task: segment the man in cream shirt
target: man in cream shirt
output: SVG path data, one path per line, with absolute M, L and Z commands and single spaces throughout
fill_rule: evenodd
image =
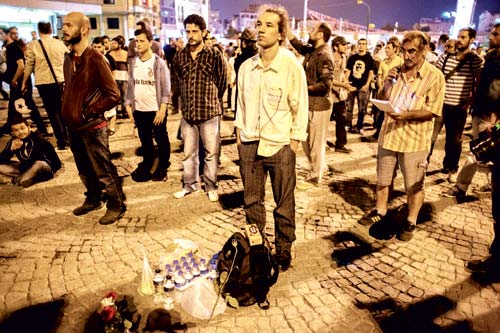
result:
M 282 270 L 288 270 L 291 260 L 291 247 L 295 237 L 295 207 L 294 192 L 296 181 L 295 166 L 296 158 L 295 154 L 299 141 L 305 141 L 307 137 L 308 105 L 307 85 L 304 70 L 291 52 L 279 46 L 285 41 L 288 22 L 286 13 L 283 8 L 269 7 L 262 12 L 256 23 L 257 43 L 260 49 L 258 54 L 245 61 L 239 69 L 238 80 L 238 111 L 235 122 L 240 160 L 240 170 L 244 187 L 244 203 L 247 222 L 256 224 L 264 236 L 266 213 L 264 204 L 265 186 L 268 171 L 270 176 L 276 207 L 274 211 L 276 256 Z

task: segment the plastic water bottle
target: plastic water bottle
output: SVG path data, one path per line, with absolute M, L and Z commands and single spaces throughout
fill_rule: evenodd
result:
M 184 275 L 186 282 L 187 283 L 191 282 L 193 278 L 193 274 L 192 273 L 191 268 L 187 267 L 185 270 L 185 274 Z
M 185 286 L 186 284 L 186 280 L 182 271 L 179 271 L 175 279 L 175 287 L 177 288 L 181 288 Z
M 197 263 L 194 263 L 192 267 L 192 273 L 194 278 L 195 276 L 195 278 L 199 276 L 200 276 L 200 271 L 199 267 Z
M 158 303 L 162 301 L 163 293 L 163 282 L 164 278 L 161 272 L 161 269 L 155 269 L 155 274 L 153 278 L 153 282 L 155 290 L 154 301 L 156 303 Z
M 165 280 L 164 279 L 164 284 L 163 286 L 164 292 L 170 292 L 174 290 L 175 285 L 174 280 L 171 274 L 167 274 Z
M 200 268 L 200 274 L 203 275 L 207 274 L 209 271 L 207 266 L 206 261 L 205 259 L 200 259 L 199 270 Z

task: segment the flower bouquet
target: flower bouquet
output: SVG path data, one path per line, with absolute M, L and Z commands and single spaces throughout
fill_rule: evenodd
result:
M 136 306 L 133 301 L 133 297 L 127 296 L 119 296 L 114 292 L 109 292 L 101 301 L 99 310 L 97 311 L 103 327 L 102 332 L 107 333 L 123 333 L 136 332 L 140 321 L 140 315 L 138 315 Z

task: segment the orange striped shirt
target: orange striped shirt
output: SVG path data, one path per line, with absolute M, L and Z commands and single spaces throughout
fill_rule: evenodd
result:
M 445 82 L 443 74 L 435 67 L 425 61 L 417 73 L 416 77 L 407 81 L 401 73 L 392 89 L 389 101 L 396 108 L 412 111 L 425 110 L 432 112 L 436 116 L 441 116 L 445 90 Z M 399 121 L 395 120 L 390 117 L 385 117 L 380 136 L 379 143 L 383 149 L 399 152 L 416 152 L 430 150 L 431 140 L 433 129 L 434 119 L 423 121 L 419 120 L 405 121 Z

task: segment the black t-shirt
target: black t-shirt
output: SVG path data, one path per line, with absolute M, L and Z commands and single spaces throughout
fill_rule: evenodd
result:
M 369 72 L 370 70 L 375 72 L 375 62 L 372 56 L 368 52 L 362 56 L 358 54 L 351 55 L 348 59 L 346 68 L 350 71 L 349 81 L 351 82 L 351 85 L 359 89 L 367 83 Z
M 18 64 L 17 66 L 17 61 L 21 58 L 24 62 L 24 55 L 22 50 L 19 44 L 15 41 L 5 46 L 6 51 L 7 65 L 7 69 L 5 73 L 3 78 L 6 83 L 10 84 L 17 70 Z

